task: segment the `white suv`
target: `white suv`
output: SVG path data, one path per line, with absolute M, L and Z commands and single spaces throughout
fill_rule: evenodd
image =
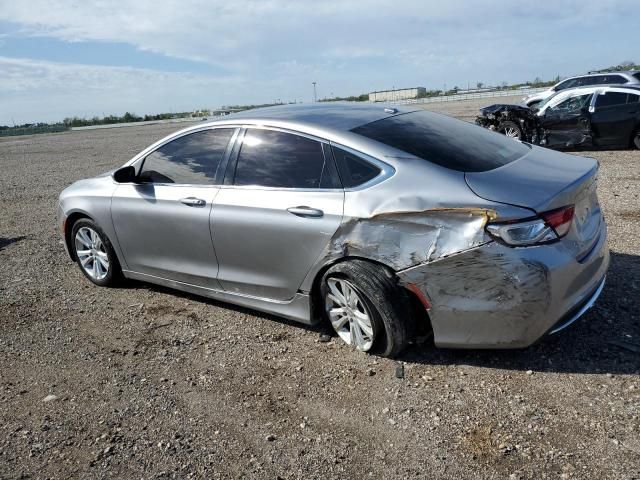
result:
M 566 89 L 586 86 L 640 84 L 640 71 L 629 71 L 625 72 L 613 72 L 592 74 L 568 78 L 558 83 L 549 89 L 539 92 L 533 94 L 523 98 L 522 103 L 529 107 L 535 106 L 544 100 L 558 92 Z

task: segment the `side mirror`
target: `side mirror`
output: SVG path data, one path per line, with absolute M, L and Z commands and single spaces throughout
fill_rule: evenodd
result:
M 125 166 L 115 171 L 112 175 L 115 182 L 120 183 L 131 183 L 135 182 L 136 178 L 135 166 Z

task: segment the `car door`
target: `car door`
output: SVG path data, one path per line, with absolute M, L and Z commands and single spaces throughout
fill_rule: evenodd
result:
M 594 110 L 591 116 L 591 122 L 594 133 L 594 140 L 598 146 L 605 147 L 628 147 L 636 122 L 636 118 L 639 104 L 634 102 L 628 103 L 629 94 L 625 92 L 613 91 L 606 91 L 604 92 L 599 92 L 595 100 Z
M 308 272 L 326 248 L 342 220 L 344 195 L 333 159 L 329 153 L 327 144 L 317 139 L 293 132 L 275 129 L 251 127 L 241 133 L 228 168 L 224 185 L 215 199 L 211 218 L 214 244 L 220 265 L 218 279 L 223 289 L 232 293 L 284 301 L 294 297 Z
M 220 288 L 217 282 L 218 264 L 211 237 L 210 224 L 211 206 L 218 192 L 222 177 L 223 163 L 228 154 L 227 148 L 238 128 L 216 128 L 203 130 L 180 136 L 162 145 L 136 164 L 137 172 L 137 183 L 119 184 L 112 197 L 112 217 L 118 241 L 130 271 L 209 288 Z
M 546 140 L 546 146 L 558 148 L 581 145 L 590 140 L 590 134 L 589 113 L 588 108 L 592 95 L 592 93 L 572 96 L 553 106 L 549 106 L 545 111 L 540 121 Z

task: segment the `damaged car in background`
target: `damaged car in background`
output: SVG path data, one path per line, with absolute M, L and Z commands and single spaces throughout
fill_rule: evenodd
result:
M 96 285 L 111 286 L 123 277 L 167 286 L 311 324 L 325 319 L 344 342 L 361 351 L 394 357 L 418 336 L 432 335 L 436 346 L 462 348 L 514 348 L 528 346 L 546 334 L 564 329 L 591 307 L 602 290 L 609 261 L 607 230 L 596 193 L 597 162 L 517 142 L 466 122 L 418 109 L 332 103 L 274 107 L 247 111 L 177 132 L 150 146 L 114 172 L 76 182 L 61 193 L 58 214 L 63 242 L 84 275 Z
M 482 108 L 481 115 L 476 118 L 477 124 L 516 139 L 543 146 L 558 149 L 593 148 L 640 148 L 640 86 L 611 86 L 609 87 L 587 87 L 563 91 L 549 98 L 540 105 L 539 109 L 532 109 L 518 105 L 498 104 Z

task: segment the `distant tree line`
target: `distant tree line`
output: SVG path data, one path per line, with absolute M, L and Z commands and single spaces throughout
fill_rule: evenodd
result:
M 625 61 L 615 66 L 612 66 L 607 68 L 594 71 L 592 73 L 610 72 L 619 71 L 640 70 L 640 65 L 632 61 Z
M 39 122 L 41 123 L 28 123 L 12 126 L 0 126 L 0 136 L 8 136 L 25 135 L 43 133 L 54 133 L 68 130 L 67 126 L 60 122 L 52 124 Z
M 21 135 L 40 133 L 49 133 L 65 131 L 73 127 L 149 121 L 164 120 L 175 118 L 194 117 L 207 117 L 212 115 L 212 111 L 204 109 L 193 112 L 165 113 L 141 116 L 128 112 L 121 116 L 111 115 L 100 117 L 95 116 L 89 119 L 76 117 L 65 118 L 62 122 L 50 123 L 26 123 L 21 125 L 7 126 L 0 126 L 0 136 Z M 528 81 L 523 83 L 509 84 L 503 81 L 496 87 L 487 87 L 481 82 L 477 82 L 476 89 L 497 89 L 514 90 L 524 87 L 530 87 L 534 88 L 552 86 L 560 81 L 560 75 L 550 80 L 543 80 L 537 76 L 533 81 Z M 213 111 L 213 114 L 221 112 L 227 113 L 284 104 L 278 101 L 277 103 L 240 105 L 230 105 L 221 107 L 218 111 Z M 423 98 L 456 94 L 464 90 L 455 85 L 452 89 L 445 90 L 435 89 L 420 93 L 416 98 Z M 640 65 L 630 61 L 626 61 L 617 65 L 591 72 L 593 73 L 613 71 L 640 70 Z M 323 98 L 319 102 L 347 101 L 358 102 L 368 101 L 369 93 L 364 94 L 341 97 Z
M 175 118 L 180 118 L 191 115 L 191 112 L 169 113 L 163 113 L 152 115 L 139 116 L 133 113 L 127 112 L 123 116 L 111 115 L 100 117 L 95 116 L 89 119 L 76 117 L 69 117 L 64 119 L 62 123 L 69 128 L 74 127 L 79 127 L 97 125 L 101 125 L 138 122 L 143 121 L 150 121 L 163 120 Z
M 340 97 L 338 96 L 330 98 L 324 98 L 319 100 L 319 102 L 329 102 L 342 101 L 361 102 L 369 100 L 369 94 L 367 93 L 365 94 L 361 94 L 356 96 L 352 96 Z

